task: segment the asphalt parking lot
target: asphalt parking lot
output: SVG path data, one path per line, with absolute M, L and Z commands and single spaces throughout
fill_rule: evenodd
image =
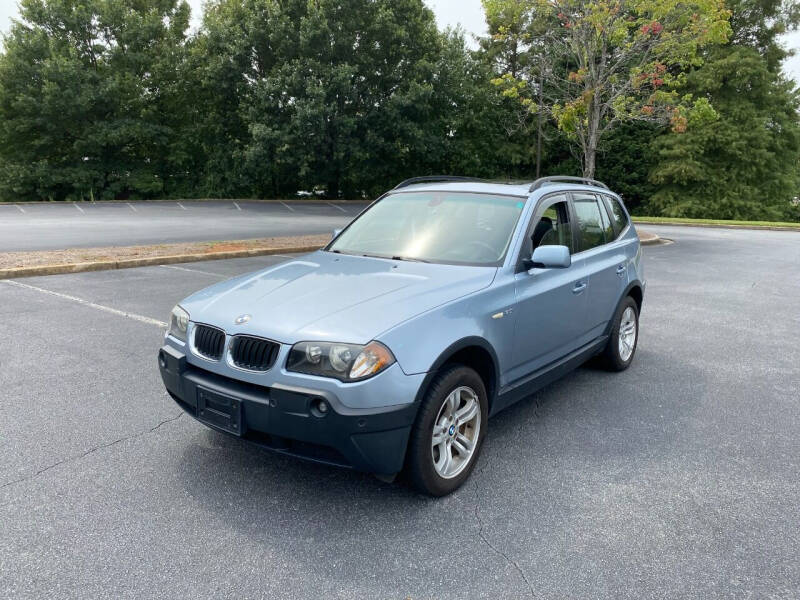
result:
M 387 598 L 797 598 L 800 587 L 800 286 L 800 233 L 648 226 L 676 243 L 644 248 L 648 281 L 637 356 L 629 371 L 613 375 L 588 365 L 492 419 L 486 445 L 471 480 L 452 496 L 436 500 L 417 495 L 403 484 L 384 484 L 367 475 L 305 463 L 272 454 L 208 430 L 180 412 L 163 390 L 155 358 L 164 331 L 158 326 L 178 299 L 206 285 L 283 259 L 267 257 L 24 279 L 0 287 L 0 597 Z
M 175 201 L 0 204 L 0 252 L 13 251 L 49 250 L 78 247 L 98 247 L 259 238 L 263 237 L 323 234 L 344 226 L 365 207 L 367 203 L 314 201 L 257 202 L 239 201 Z

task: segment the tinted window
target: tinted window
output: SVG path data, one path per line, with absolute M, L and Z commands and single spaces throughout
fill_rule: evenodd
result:
M 608 196 L 604 196 L 605 202 L 611 216 L 615 231 L 617 236 L 621 233 L 624 228 L 628 225 L 628 218 L 619 201 L 614 198 Z
M 537 246 L 554 245 L 560 245 L 567 246 L 572 254 L 573 248 L 572 233 L 569 218 L 569 210 L 567 201 L 564 199 L 553 204 L 546 209 L 538 221 L 531 234 L 531 253 Z
M 616 236 L 614 228 L 611 223 L 607 210 L 602 201 L 599 202 L 602 224 L 605 238 L 606 242 L 614 240 Z
M 579 242 L 580 251 L 587 250 L 605 243 L 601 213 L 595 196 L 590 194 L 574 194 L 574 203 L 580 237 Z

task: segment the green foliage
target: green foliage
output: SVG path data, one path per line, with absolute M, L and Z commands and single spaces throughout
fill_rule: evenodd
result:
M 621 194 L 629 211 L 634 211 L 649 200 L 658 187 L 649 180 L 650 174 L 656 164 L 656 156 L 651 149 L 652 142 L 662 133 L 664 127 L 654 123 L 636 121 L 621 124 L 604 138 L 598 153 L 597 178 L 609 185 L 612 189 Z
M 777 1 L 748 1 L 733 3 L 733 36 L 730 44 L 710 50 L 702 66 L 692 71 L 687 78 L 686 89 L 698 97 L 707 98 L 715 108 L 719 118 L 688 130 L 682 135 L 666 134 L 654 143 L 655 162 L 649 179 L 657 188 L 644 208 L 648 214 L 678 217 L 711 217 L 721 219 L 756 219 L 765 220 L 798 219 L 797 206 L 791 202 L 800 189 L 800 127 L 797 122 L 800 99 L 794 87 L 779 72 L 783 51 L 776 39 L 780 32 L 797 21 L 796 9 L 788 11 Z
M 304 4 L 307 10 L 292 24 L 299 32 L 296 44 L 283 43 L 270 69 L 254 82 L 247 118 L 250 136 L 245 147 L 245 165 L 259 191 L 281 193 L 272 184 L 273 174 L 279 182 L 293 179 L 295 173 L 310 185 L 324 185 L 330 197 L 355 196 L 364 191 L 374 193 L 388 180 L 416 169 L 420 161 L 420 149 L 435 146 L 436 138 L 444 133 L 434 120 L 435 89 L 433 84 L 440 41 L 432 13 L 418 0 L 381 0 L 370 2 L 359 0 L 323 0 Z M 283 172 L 271 173 L 270 163 L 285 167 Z
M 709 225 L 720 225 L 738 227 L 773 228 L 800 230 L 800 224 L 797 219 L 790 221 L 768 221 L 746 220 L 733 220 L 702 218 L 666 217 L 640 216 L 636 212 L 633 216 L 634 223 L 653 224 L 686 224 Z
M 399 180 L 422 173 L 457 173 L 486 177 L 530 177 L 536 157 L 529 141 L 530 121 L 508 126 L 516 118 L 517 106 L 487 83 L 493 73 L 486 55 L 467 50 L 462 32 L 437 32 L 432 14 L 420 0 L 328 1 L 223 0 L 207 7 L 203 27 L 191 48 L 190 59 L 195 88 L 194 95 L 205 109 L 196 119 L 204 125 L 186 132 L 197 150 L 196 186 L 209 196 L 290 196 L 300 189 L 322 189 L 331 197 L 374 196 Z
M 22 0 L 20 22 L 13 25 L 0 55 L 0 197 L 13 200 L 181 197 L 291 197 L 299 190 L 322 190 L 331 197 L 373 197 L 403 178 L 428 173 L 450 173 L 489 178 L 533 179 L 538 155 L 542 175 L 594 173 L 624 195 L 630 209 L 655 215 L 800 220 L 800 146 L 799 93 L 779 73 L 785 53 L 776 38 L 800 22 L 798 4 L 779 0 L 719 0 L 617 1 L 484 0 L 490 34 L 471 51 L 461 31 L 440 32 L 422 0 L 213 0 L 205 6 L 201 30 L 187 38 L 188 6 L 181 0 Z
M 176 0 L 111 0 L 77 3 L 70 0 L 22 0 L 20 7 L 22 22 L 15 23 L 5 41 L 5 51 L 0 58 L 0 190 L 3 195 L 20 199 L 72 199 L 162 195 L 167 191 L 172 133 L 180 117 L 175 96 L 180 83 L 176 78 L 175 64 L 180 61 L 189 12 L 187 4 Z
M 483 0 L 492 34 L 507 69 L 492 81 L 508 96 L 518 100 L 530 111 L 547 110 L 562 131 L 580 148 L 584 176 L 594 176 L 596 154 L 603 135 L 619 122 L 642 120 L 669 123 L 675 131 L 684 131 L 690 123 L 702 124 L 716 116 L 707 101 L 678 92 L 684 83 L 686 70 L 703 62 L 701 51 L 706 45 L 724 42 L 729 34 L 728 13 L 720 0 L 635 0 L 622 3 L 617 0 Z
M 230 0 L 210 3 L 205 10 L 202 29 L 193 41 L 190 53 L 188 76 L 194 99 L 192 104 L 199 107 L 195 126 L 185 132 L 196 157 L 194 193 L 211 197 L 241 197 L 286 194 L 292 178 L 297 179 L 298 169 L 285 120 L 280 114 L 271 121 L 265 118 L 262 123 L 251 123 L 256 91 L 266 77 L 281 67 L 280 61 L 289 61 L 300 42 L 300 32 L 296 24 L 306 12 L 306 3 L 299 0 L 280 2 L 276 0 Z M 261 156 L 250 145 L 253 134 L 264 140 L 271 135 L 278 152 Z
M 191 51 L 198 96 L 204 100 L 203 130 L 197 142 L 202 158 L 198 185 L 211 195 L 289 196 L 299 189 L 324 189 L 330 197 L 374 195 L 394 181 L 423 172 L 446 171 L 456 167 L 481 169 L 480 165 L 462 165 L 468 145 L 485 142 L 463 134 L 483 124 L 474 119 L 492 108 L 479 64 L 468 55 L 462 35 L 439 34 L 431 11 L 419 0 L 359 0 L 307 2 L 303 0 L 222 0 L 208 7 L 203 27 Z

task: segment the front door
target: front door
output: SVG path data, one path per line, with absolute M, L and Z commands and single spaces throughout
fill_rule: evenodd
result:
M 508 373 L 508 382 L 513 383 L 542 368 L 574 350 L 580 346 L 581 328 L 585 316 L 586 304 L 586 282 L 579 277 L 583 270 L 578 257 L 570 267 L 546 269 L 534 268 L 527 270 L 522 268 L 515 274 L 515 330 L 510 369 Z M 571 225 L 571 212 L 566 194 L 558 194 L 547 198 L 537 208 L 529 226 L 522 252 L 522 257 L 530 257 L 533 249 L 541 245 L 564 245 L 574 251 L 573 231 Z

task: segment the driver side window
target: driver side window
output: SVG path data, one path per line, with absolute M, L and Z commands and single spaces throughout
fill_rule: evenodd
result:
M 572 254 L 574 250 L 571 227 L 569 219 L 569 207 L 566 199 L 554 203 L 547 207 L 542 215 L 538 220 L 531 233 L 530 242 L 531 252 L 540 246 L 553 245 L 560 245 L 567 246 Z

